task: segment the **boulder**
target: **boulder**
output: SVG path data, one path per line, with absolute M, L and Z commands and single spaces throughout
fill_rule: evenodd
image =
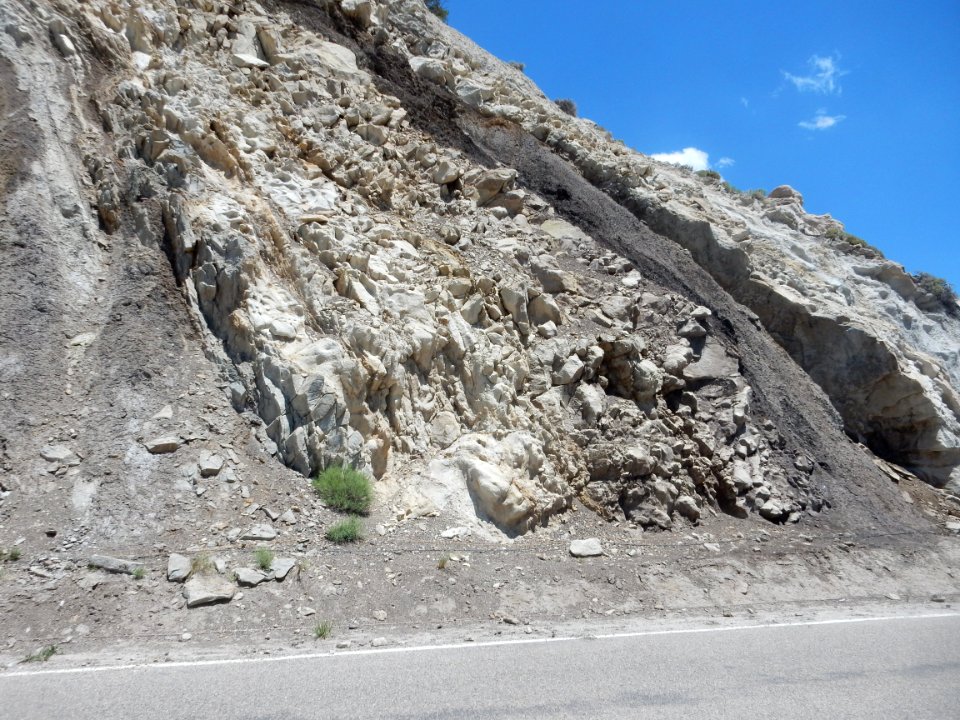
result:
M 674 504 L 674 511 L 692 522 L 698 521 L 701 513 L 700 509 L 695 499 L 689 495 L 681 495 L 676 500 Z
M 793 200 L 802 205 L 803 203 L 803 197 L 801 193 L 788 185 L 782 185 L 775 188 L 769 192 L 768 197 L 772 199 L 786 199 Z
M 184 585 L 183 594 L 188 608 L 222 602 L 228 602 L 233 599 L 236 592 L 236 585 L 218 576 L 198 576 L 187 580 Z
M 217 454 L 210 454 L 208 453 L 201 456 L 198 466 L 201 477 L 207 478 L 215 476 L 219 474 L 223 468 L 225 461 L 223 457 Z
M 507 189 L 514 181 L 517 175 L 517 171 L 511 168 L 498 168 L 481 173 L 472 183 L 477 193 L 477 203 L 480 207 L 486 204 L 496 196 Z
M 590 538 L 586 539 L 581 539 L 573 540 L 569 546 L 569 553 L 574 557 L 581 558 L 599 556 L 603 555 L 602 545 L 599 539 L 595 538 Z
M 528 315 L 531 322 L 535 325 L 539 326 L 551 321 L 556 325 L 561 324 L 561 312 L 559 307 L 555 301 L 548 296 L 542 295 L 538 295 L 529 302 L 528 307 Z
M 169 556 L 167 570 L 167 580 L 173 582 L 182 582 L 186 580 L 191 572 L 192 566 L 191 561 L 188 557 L 174 553 Z
M 565 385 L 573 383 L 580 379 L 584 371 L 584 362 L 576 355 L 571 355 L 563 364 L 559 370 L 552 375 L 552 381 L 554 385 Z
M 252 587 L 258 585 L 269 577 L 264 573 L 258 570 L 249 568 L 239 568 L 234 572 L 237 583 L 241 586 L 248 587 Z

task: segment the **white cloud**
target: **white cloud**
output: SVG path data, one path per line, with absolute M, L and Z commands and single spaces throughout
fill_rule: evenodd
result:
M 784 77 L 794 85 L 799 92 L 812 92 L 824 94 L 840 94 L 842 89 L 839 83 L 839 78 L 847 73 L 838 67 L 839 57 L 823 57 L 814 54 L 808 61 L 811 72 L 807 75 L 794 75 L 787 72 L 783 72 Z
M 652 158 L 667 163 L 686 166 L 696 171 L 709 169 L 709 156 L 707 152 L 694 147 L 687 147 L 680 151 L 665 153 L 656 153 L 651 155 Z
M 847 117 L 843 115 L 837 115 L 833 116 L 827 115 L 825 110 L 819 110 L 812 120 L 805 120 L 798 123 L 799 127 L 809 130 L 826 130 L 836 125 Z
M 749 102 L 748 98 L 744 97 L 740 97 L 740 102 L 744 108 L 748 108 L 749 106 Z
M 731 158 L 727 157 L 722 157 L 717 161 L 716 166 L 718 169 L 731 166 L 735 164 L 735 160 Z

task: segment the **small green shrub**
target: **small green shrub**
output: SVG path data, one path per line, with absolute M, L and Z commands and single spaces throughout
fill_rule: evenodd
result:
M 868 256 L 883 258 L 883 253 L 877 248 L 871 245 L 861 238 L 857 236 L 847 232 L 838 226 L 829 226 L 823 235 L 829 239 L 843 241 L 852 248 L 858 248 L 866 251 Z
M 316 639 L 325 639 L 329 638 L 332 632 L 332 623 L 329 621 L 321 621 L 314 626 L 313 633 Z
M 15 562 L 20 559 L 22 553 L 19 547 L 14 546 L 6 550 L 0 548 L 0 561 Z
M 448 17 L 448 10 L 444 7 L 443 0 L 425 0 L 425 5 L 430 12 L 443 21 L 446 22 Z
M 507 61 L 507 65 L 521 72 L 525 72 L 525 64 L 521 62 L 515 61 Z
M 257 548 L 254 554 L 255 562 L 257 567 L 262 570 L 265 571 L 269 570 L 273 563 L 274 559 L 274 554 L 269 548 Z
M 439 559 L 437 566 L 438 570 L 443 570 L 451 559 L 451 555 L 448 553 L 444 553 Z
M 711 180 L 720 181 L 721 177 L 720 173 L 715 170 L 709 169 L 701 170 L 695 172 L 696 175 L 702 178 Z
M 132 574 L 133 578 L 139 581 L 145 579 L 147 572 L 144 566 L 138 566 L 133 570 Z
M 373 496 L 371 483 L 365 475 L 348 466 L 331 466 L 320 473 L 313 481 L 313 487 L 324 502 L 332 508 L 352 513 L 365 514 L 369 511 Z
M 767 195 L 767 191 L 761 188 L 750 190 L 743 193 L 750 197 L 755 199 L 762 200 L 766 199 Z
M 578 109 L 576 104 L 572 99 L 564 98 L 554 100 L 554 103 L 565 113 L 573 117 L 577 117 L 578 113 Z
M 37 652 L 24 658 L 21 662 L 23 663 L 40 662 L 47 662 L 51 657 L 59 652 L 57 645 L 50 645 L 43 648 Z
M 325 534 L 326 538 L 335 543 L 340 544 L 356 542 L 362 538 L 362 525 L 358 517 L 353 516 L 336 523 L 328 528 Z
M 947 309 L 952 313 L 958 312 L 956 308 L 958 297 L 950 283 L 944 279 L 925 272 L 922 272 L 913 276 L 915 282 L 920 289 L 933 296 Z

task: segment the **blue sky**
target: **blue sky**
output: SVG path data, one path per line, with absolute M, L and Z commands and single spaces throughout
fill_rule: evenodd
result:
M 956 240 L 960 211 L 960 0 L 907 3 L 877 2 L 677 2 L 553 0 L 446 0 L 450 24 L 499 57 L 526 63 L 526 72 L 552 98 L 572 98 L 582 115 L 598 122 L 629 145 L 647 154 L 679 152 L 691 147 L 708 155 L 708 164 L 741 190 L 790 184 L 803 193 L 808 212 L 829 214 L 912 272 L 927 271 L 946 278 L 960 291 L 960 249 Z M 703 163 L 703 155 L 688 151 L 686 156 Z

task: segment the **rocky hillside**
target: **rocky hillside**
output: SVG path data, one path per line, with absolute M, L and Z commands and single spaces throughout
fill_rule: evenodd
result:
M 856 522 L 919 528 L 925 520 L 905 511 L 891 481 L 916 475 L 937 487 L 960 491 L 960 322 L 957 311 L 924 292 L 900 266 L 848 242 L 837 220 L 804 212 L 801 194 L 784 186 L 763 197 L 747 195 L 632 151 L 592 122 L 565 115 L 520 72 L 486 53 L 429 14 L 418 0 L 143 0 L 0 0 L 5 20 L 0 42 L 3 196 L 0 357 L 3 523 L 36 531 L 73 528 L 69 546 L 99 539 L 161 538 L 173 522 L 184 537 L 238 539 L 232 522 L 211 523 L 203 508 L 262 483 L 277 492 L 302 493 L 311 475 L 331 463 L 350 462 L 376 478 L 376 511 L 394 521 L 436 515 L 491 538 L 524 534 L 580 503 L 602 516 L 653 529 L 707 522 L 720 514 L 790 524 L 830 511 Z

